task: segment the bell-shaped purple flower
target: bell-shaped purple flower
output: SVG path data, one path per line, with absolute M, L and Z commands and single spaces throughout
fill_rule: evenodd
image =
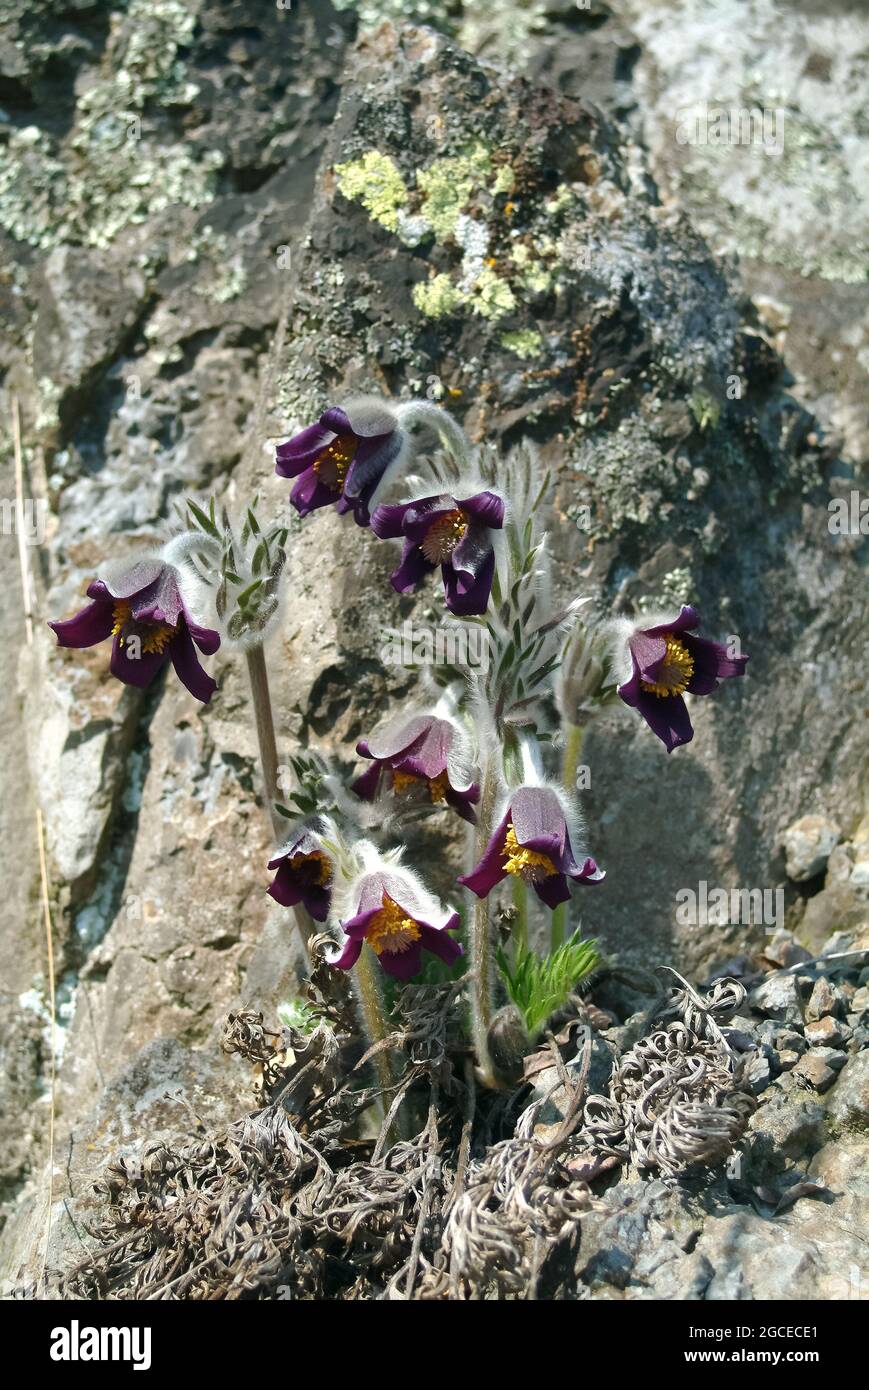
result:
M 399 594 L 413 592 L 428 574 L 441 567 L 447 608 L 456 616 L 484 615 L 488 605 L 495 568 L 494 531 L 504 527 L 505 502 L 497 493 L 487 490 L 462 499 L 446 493 L 400 504 L 378 506 L 371 520 L 371 529 L 382 538 L 405 538 L 401 562 L 391 577 L 391 583 Z
M 370 518 L 369 504 L 388 471 L 400 462 L 406 449 L 406 434 L 400 427 L 396 415 L 383 401 L 364 398 L 341 407 L 331 406 L 321 416 L 318 422 L 300 431 L 276 449 L 276 474 L 297 480 L 290 494 L 291 503 L 302 517 L 320 508 L 334 504 L 340 513 L 351 511 L 359 526 L 368 526 Z
M 317 834 L 310 827 L 304 826 L 295 832 L 276 856 L 269 861 L 268 868 L 277 872 L 268 890 L 269 895 L 282 906 L 293 907 L 301 902 L 315 921 L 324 922 L 328 915 L 331 898 L 332 865 Z
M 372 759 L 372 766 L 351 784 L 353 791 L 364 800 L 373 800 L 383 779 L 398 797 L 424 798 L 434 803 L 448 803 L 468 822 L 474 823 L 476 818 L 471 805 L 479 800 L 479 787 L 471 780 L 465 756 L 461 752 L 462 738 L 459 727 L 451 720 L 436 715 L 398 715 L 368 739 L 357 742 L 357 752 L 363 757 Z
M 125 684 L 143 688 L 149 686 L 166 662 L 170 659 L 180 680 L 197 700 L 207 704 L 217 684 L 199 664 L 196 648 L 206 655 L 212 655 L 220 645 L 219 632 L 197 624 L 191 617 L 179 587 L 179 570 L 158 558 L 142 558 L 120 570 L 112 568 L 107 579 L 95 579 L 86 590 L 92 602 L 69 620 L 49 622 L 61 647 L 86 648 L 112 637 L 111 672 Z
M 693 607 L 683 606 L 677 618 L 644 628 L 627 625 L 622 641 L 620 655 L 624 676 L 618 687 L 618 694 L 625 703 L 637 710 L 668 751 L 691 741 L 694 732 L 683 694 L 706 696 L 717 690 L 720 679 L 743 675 L 748 656 L 731 656 L 725 646 L 694 634 L 691 630 L 699 624 L 699 617 Z
M 600 882 L 605 874 L 590 857 L 578 863 L 574 856 L 564 808 L 556 791 L 546 786 L 524 786 L 511 793 L 508 806 L 488 845 L 481 861 L 469 874 L 459 877 L 458 881 L 482 899 L 509 874 L 531 884 L 544 905 L 553 908 L 569 899 L 568 878 L 584 883 Z
M 463 953 L 463 947 L 448 934 L 460 925 L 459 913 L 445 911 L 435 899 L 423 889 L 415 877 L 405 870 L 385 866 L 362 875 L 353 888 L 350 897 L 352 915 L 340 922 L 347 940 L 327 957 L 329 963 L 349 970 L 357 961 L 366 942 L 374 950 L 384 971 L 398 980 L 406 981 L 418 973 L 422 964 L 422 951 L 427 950 L 451 966 Z

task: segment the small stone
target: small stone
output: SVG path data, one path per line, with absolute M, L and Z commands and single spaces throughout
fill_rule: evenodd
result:
M 778 1057 L 780 1067 L 784 1071 L 788 1071 L 795 1067 L 800 1058 L 800 1053 L 794 1050 L 787 1049 L 779 1052 Z
M 793 1070 L 793 1074 L 805 1080 L 813 1089 L 822 1094 L 830 1088 L 836 1079 L 836 1073 L 822 1059 L 812 1052 L 808 1052 L 797 1064 Z
M 791 975 L 773 974 L 753 992 L 750 998 L 751 1007 L 760 1013 L 787 1023 L 802 1023 L 802 1010 L 799 992 L 796 980 Z
M 827 1046 L 820 1046 L 812 1049 L 812 1055 L 818 1057 L 835 1072 L 840 1072 L 848 1060 L 849 1055 L 847 1051 Z
M 826 1046 L 833 1047 L 842 1042 L 843 1038 L 841 1027 L 835 1019 L 829 1016 L 825 1016 L 816 1021 L 807 1022 L 805 1026 L 805 1037 L 810 1046 Z
M 842 1011 L 842 1002 L 827 977 L 822 976 L 815 983 L 806 1010 L 806 1019 L 811 1021 L 820 1019 L 827 1015 L 836 1015 Z
M 801 1056 L 807 1049 L 807 1045 L 802 1033 L 786 1028 L 778 1028 L 772 1043 L 779 1050 L 792 1050 Z
M 783 930 L 777 930 L 763 949 L 763 954 L 766 959 L 781 967 L 786 968 L 808 961 L 812 959 L 811 953 L 796 941 L 793 933 Z
M 792 881 L 803 882 L 811 879 L 825 869 L 830 854 L 841 838 L 841 828 L 824 816 L 806 816 L 791 825 L 784 833 L 782 841 L 786 857 L 786 872 Z
M 745 1083 L 754 1095 L 758 1095 L 768 1087 L 773 1078 L 773 1062 L 767 1052 L 772 1053 L 771 1049 L 759 1051 L 755 1055 L 747 1060 L 742 1075 Z

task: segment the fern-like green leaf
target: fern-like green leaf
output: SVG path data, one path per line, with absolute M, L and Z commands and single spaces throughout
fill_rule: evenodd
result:
M 590 939 L 581 940 L 578 931 L 552 953 L 542 957 L 526 948 L 521 949 L 511 963 L 502 947 L 497 950 L 497 959 L 509 998 L 522 1015 L 529 1036 L 533 1041 L 542 1030 L 548 1018 L 565 1003 L 576 986 L 593 971 L 601 958 L 595 942 Z

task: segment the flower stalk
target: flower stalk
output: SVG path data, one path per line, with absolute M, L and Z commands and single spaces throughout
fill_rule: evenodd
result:
M 493 1016 L 495 979 L 488 897 L 484 895 L 475 901 L 471 929 L 471 957 L 473 984 L 472 1003 L 472 1024 L 474 1041 L 480 1076 L 485 1085 L 495 1089 L 497 1083 L 489 1050 L 488 1038 Z M 493 759 L 489 757 L 483 770 L 481 795 L 475 839 L 475 863 L 484 854 L 492 832 L 498 781 Z
M 249 646 L 245 652 L 254 713 L 265 803 L 269 813 L 276 842 L 281 844 L 287 829 L 276 807 L 278 795 L 278 757 L 268 676 L 263 644 L 259 642 Z M 305 951 L 308 955 L 308 943 L 314 930 L 313 920 L 303 904 L 299 903 L 293 909 Z
M 584 727 L 566 721 L 564 725 L 564 748 L 562 760 L 562 780 L 565 787 L 570 789 L 575 786 L 578 766 L 582 748 L 584 733 Z M 552 912 L 550 930 L 550 945 L 553 952 L 563 945 L 566 939 L 569 907 L 569 902 L 559 904 Z
M 370 1047 L 382 1042 L 389 1036 L 381 970 L 375 951 L 366 943 L 351 975 L 364 1038 Z M 389 1104 L 387 1094 L 396 1084 L 388 1048 L 380 1048 L 372 1059 L 380 1089 L 384 1094 L 380 1097 L 384 1117 Z

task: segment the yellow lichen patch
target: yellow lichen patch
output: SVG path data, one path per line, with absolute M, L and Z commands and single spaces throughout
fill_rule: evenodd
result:
M 484 187 L 491 170 L 490 152 L 479 142 L 463 154 L 436 160 L 428 169 L 418 171 L 416 181 L 424 199 L 421 211 L 431 225 L 437 241 L 444 241 L 454 233 L 459 215 L 467 205 L 475 189 Z
M 503 867 L 507 873 L 521 878 L 527 882 L 534 883 L 551 876 L 558 871 L 549 856 L 536 851 L 522 847 L 518 842 L 512 822 L 508 823 L 503 852 L 505 856 Z
M 643 689 L 659 697 L 679 695 L 685 692 L 694 671 L 694 661 L 686 647 L 672 634 L 665 634 L 666 653 L 655 682 L 640 681 Z
M 524 360 L 539 358 L 543 351 L 543 340 L 541 335 L 538 331 L 529 329 L 504 334 L 500 340 L 502 346 Z
M 488 265 L 482 271 L 473 287 L 471 306 L 476 313 L 488 319 L 498 319 L 513 311 L 517 305 L 511 286 L 504 280 L 498 277 Z
M 392 158 L 370 149 L 360 160 L 348 162 L 334 166 L 340 190 L 346 198 L 361 203 L 371 218 L 392 232 L 398 231 L 399 221 L 398 212 L 407 204 L 407 191 L 401 173 Z
M 412 299 L 418 310 L 427 317 L 440 318 L 456 312 L 466 301 L 466 295 L 454 284 L 446 273 L 439 273 L 426 282 L 415 285 L 412 291 Z
M 384 894 L 381 908 L 372 919 L 366 931 L 366 939 L 378 956 L 384 952 L 392 954 L 405 952 L 416 941 L 420 939 L 421 931 L 415 920 L 405 914 L 404 910 L 390 898 L 388 894 Z

